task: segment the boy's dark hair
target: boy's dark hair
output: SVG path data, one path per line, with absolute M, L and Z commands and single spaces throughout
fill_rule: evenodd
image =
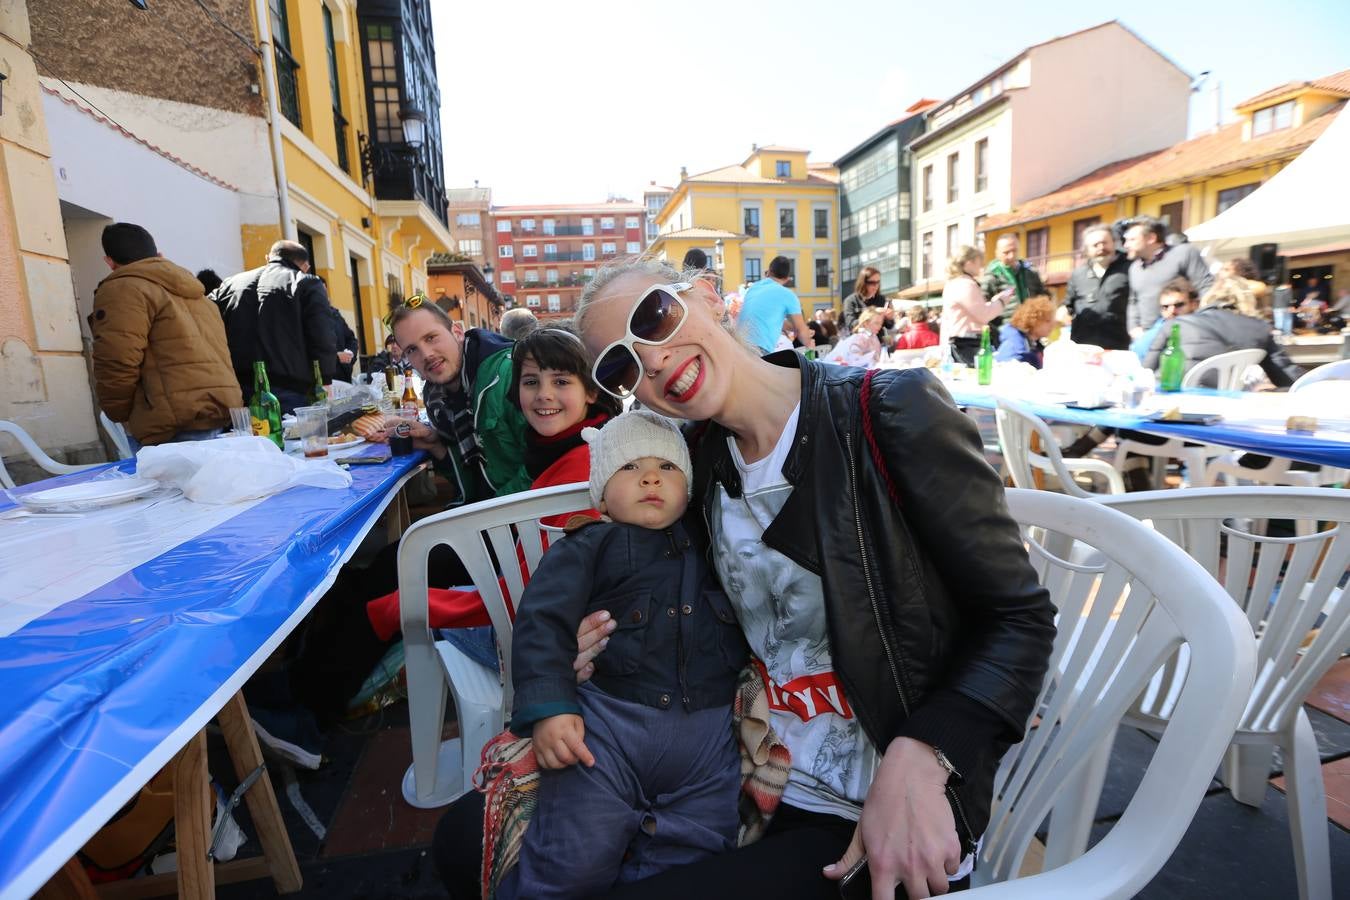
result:
M 508 391 L 508 399 L 513 405 L 520 406 L 518 387 L 524 360 L 529 357 L 542 369 L 551 369 L 575 375 L 580 379 L 585 391 L 596 395 L 596 400 L 590 404 L 588 418 L 602 413 L 611 417 L 619 415 L 622 410 L 620 401 L 597 385 L 592 377 L 593 358 L 579 337 L 570 330 L 556 326 L 540 327 L 515 343 L 512 353 L 512 376 Z
M 303 245 L 297 242 L 281 240 L 274 243 L 269 250 L 268 260 L 285 261 L 297 266 L 310 261 L 309 253 Z
M 384 346 L 386 349 L 392 344 L 397 345 L 397 340 L 392 333 L 387 335 L 384 342 Z
M 694 269 L 705 270 L 708 268 L 708 257 L 705 251 L 698 248 L 691 248 L 685 255 L 682 262 L 682 270 Z
M 159 255 L 156 244 L 150 233 L 144 227 L 131 223 L 115 223 L 105 227 L 101 237 L 104 254 L 119 266 Z
M 1161 289 L 1159 293 L 1160 297 L 1166 294 L 1179 294 L 1192 301 L 1196 300 L 1198 296 L 1191 283 L 1186 277 L 1178 276 L 1168 281 Z
M 768 272 L 771 277 L 778 279 L 785 279 L 790 277 L 791 273 L 791 264 L 787 257 L 779 255 L 773 258 L 770 263 L 768 268 Z
M 208 268 L 198 271 L 195 277 L 201 284 L 205 293 L 209 294 L 222 284 L 223 280 L 214 270 Z

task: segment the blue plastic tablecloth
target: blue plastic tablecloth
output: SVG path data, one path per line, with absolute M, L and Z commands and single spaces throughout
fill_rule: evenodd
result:
M 28 896 L 80 845 L 52 863 L 52 849 L 101 824 L 87 821 L 90 808 L 110 797 L 124 803 L 154 772 L 131 773 L 150 759 L 169 758 L 178 750 L 164 742 L 188 723 L 204 722 L 217 711 L 207 703 L 227 685 L 241 683 L 262 660 L 258 652 L 290 622 L 365 533 L 399 481 L 425 458 L 420 452 L 379 465 L 352 467 L 353 484 L 345 490 L 298 487 L 265 500 L 221 524 L 0 639 L 0 896 Z M 93 470 L 29 486 L 34 489 L 82 480 L 101 470 Z
M 1350 433 L 1338 432 L 1303 433 L 1249 426 L 1237 421 L 1222 421 L 1213 425 L 1187 425 L 1152 421 L 1118 408 L 1087 410 L 1070 408 L 1058 403 L 1037 402 L 1016 398 L 1043 419 L 1069 423 L 1135 430 L 1312 463 L 1350 469 Z M 986 389 L 957 383 L 946 385 L 957 405 L 989 409 L 995 408 L 995 396 Z M 1241 392 L 1223 392 L 1206 389 L 1192 389 L 1185 393 L 1240 398 Z

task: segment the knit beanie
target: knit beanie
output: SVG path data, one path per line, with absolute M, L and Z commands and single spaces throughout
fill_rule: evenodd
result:
M 601 428 L 584 428 L 581 435 L 590 444 L 590 496 L 597 509 L 601 502 L 607 482 L 625 464 L 646 457 L 660 458 L 675 464 L 685 475 L 689 496 L 692 497 L 692 464 L 685 439 L 673 420 L 644 409 L 633 409 L 613 418 Z

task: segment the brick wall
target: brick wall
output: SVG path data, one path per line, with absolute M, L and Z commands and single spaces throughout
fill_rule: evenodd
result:
M 32 37 L 31 51 L 38 63 L 38 74 L 149 96 L 256 116 L 264 115 L 264 101 L 251 88 L 261 80 L 259 58 L 193 0 L 151 0 L 149 10 L 141 11 L 126 0 L 28 0 Z M 249 0 L 201 0 L 217 17 L 255 44 Z

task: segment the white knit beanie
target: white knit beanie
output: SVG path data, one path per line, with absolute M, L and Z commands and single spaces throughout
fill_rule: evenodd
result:
M 673 420 L 644 409 L 633 409 L 613 418 L 601 428 L 587 427 L 580 433 L 590 446 L 590 496 L 596 507 L 601 503 L 606 483 L 625 464 L 646 457 L 660 458 L 675 464 L 685 475 L 689 496 L 692 497 L 692 464 L 685 439 Z

